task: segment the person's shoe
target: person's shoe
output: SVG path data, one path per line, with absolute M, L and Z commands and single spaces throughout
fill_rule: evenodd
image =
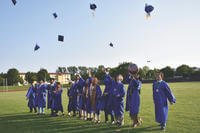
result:
M 104 122 L 107 124 L 110 122 L 106 121 Z
M 165 130 L 165 126 L 161 126 L 161 130 L 164 131 Z
M 97 124 L 100 124 L 100 120 L 99 121 L 98 119 Z
M 115 123 L 115 121 L 112 121 L 111 124 L 114 125 Z
M 30 110 L 29 113 L 32 113 L 32 110 Z
M 72 114 L 68 113 L 68 117 L 71 117 L 71 115 Z
M 120 127 L 122 126 L 122 123 L 118 122 L 117 126 Z
M 139 125 L 137 123 L 133 123 L 133 128 L 135 128 Z

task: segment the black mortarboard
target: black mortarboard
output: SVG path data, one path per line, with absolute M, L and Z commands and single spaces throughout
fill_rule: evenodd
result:
M 109 45 L 110 47 L 114 47 L 113 43 L 110 43 Z
M 56 19 L 58 17 L 57 13 L 53 13 L 54 18 Z
M 17 2 L 16 0 L 12 0 L 12 2 L 15 6 Z
M 59 41 L 63 42 L 64 40 L 64 36 L 62 35 L 58 35 L 58 41 Z
M 37 51 L 40 47 L 40 46 L 36 44 L 34 48 L 34 51 Z
M 90 9 L 95 11 L 96 7 L 97 8 L 96 4 L 90 4 Z
M 154 7 L 151 5 L 145 4 L 145 11 L 148 15 L 149 14 L 154 10 Z

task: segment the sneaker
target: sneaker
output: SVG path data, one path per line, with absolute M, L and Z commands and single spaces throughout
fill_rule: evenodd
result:
M 68 113 L 68 116 L 71 117 L 71 115 L 72 114 Z
M 161 126 L 161 130 L 165 131 L 163 130 L 165 130 L 165 126 Z
M 133 126 L 133 128 L 136 128 L 138 125 L 138 123 L 134 123 Z
M 111 124 L 114 125 L 115 123 L 115 121 L 112 121 Z

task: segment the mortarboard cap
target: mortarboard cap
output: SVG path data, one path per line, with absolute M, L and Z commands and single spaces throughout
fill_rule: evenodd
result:
M 97 8 L 96 4 L 90 4 L 90 9 L 95 11 L 96 7 Z
M 53 13 L 54 18 L 56 19 L 58 17 L 57 13 Z
M 12 0 L 12 2 L 15 6 L 17 2 L 16 0 Z
M 62 35 L 58 35 L 58 41 L 59 41 L 63 42 L 64 40 L 64 36 Z
M 34 48 L 34 51 L 37 51 L 40 47 L 40 46 L 36 44 Z
M 114 47 L 113 43 L 110 43 L 109 45 L 110 47 Z

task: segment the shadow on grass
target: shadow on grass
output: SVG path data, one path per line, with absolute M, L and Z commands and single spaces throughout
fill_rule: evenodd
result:
M 17 133 L 17 132 L 21 133 L 26 132 L 32 132 L 37 133 L 42 132 L 46 132 L 50 133 L 54 132 L 65 132 L 69 133 L 82 132 L 92 133 L 107 132 L 105 133 L 112 132 L 122 132 L 126 133 L 128 132 L 132 133 L 137 132 L 137 133 L 144 132 L 153 132 L 159 130 L 159 128 L 155 126 L 143 127 L 142 126 L 134 129 L 131 127 L 127 125 L 123 126 L 119 128 L 115 125 L 110 125 L 103 123 L 99 124 L 95 124 L 89 121 L 84 121 L 77 118 L 70 118 L 65 116 L 61 117 L 62 116 L 56 117 L 50 117 L 49 115 L 45 115 L 39 116 L 35 114 L 23 113 L 25 114 L 16 114 L 8 115 L 10 114 L 0 116 L 0 126 L 1 132 L 9 133 L 13 132 Z

